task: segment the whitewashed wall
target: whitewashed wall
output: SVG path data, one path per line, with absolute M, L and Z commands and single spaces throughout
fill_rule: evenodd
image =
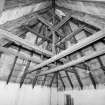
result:
M 89 90 L 85 90 L 79 91 L 78 90 L 72 91 L 66 91 L 65 94 L 70 94 L 74 99 L 74 105 L 105 105 L 105 88 L 103 89 L 99 89 L 95 90 L 93 89 Z
M 68 1 L 62 0 L 57 0 L 57 2 L 56 2 L 58 6 L 65 7 L 72 10 L 77 11 L 83 12 L 88 14 L 95 15 L 101 18 L 104 18 L 105 16 L 105 5 L 104 7 L 105 4 L 104 3 L 94 2 L 86 2 L 74 1 L 66 0 Z
M 105 105 L 105 86 L 99 85 L 97 89 L 96 90 L 91 87 L 91 86 L 86 89 L 82 90 L 66 90 L 62 92 L 59 92 L 58 94 L 58 98 L 59 96 L 58 101 L 59 105 L 66 105 L 66 95 L 71 95 L 71 96 L 74 100 L 74 105 Z
M 21 7 L 17 7 L 13 9 L 11 9 L 4 11 L 0 14 L 0 25 L 12 20 L 16 19 L 28 14 L 39 10 L 47 7 L 48 6 L 48 2 L 42 2 L 40 3 L 39 3 L 27 6 Z
M 54 89 L 52 88 L 50 92 L 50 89 L 51 88 L 36 86 L 35 87 L 33 90 L 31 85 L 23 85 L 22 88 L 21 87 L 20 89 L 18 84 L 11 83 L 10 82 L 7 86 L 5 82 L 0 82 L 0 105 L 57 105 L 56 102 L 57 102 L 56 99 L 56 89 Z M 50 103 L 50 93 L 51 93 L 51 94 L 52 99 Z

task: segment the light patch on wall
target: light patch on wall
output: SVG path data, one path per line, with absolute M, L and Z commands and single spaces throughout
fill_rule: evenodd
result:
M 65 94 L 70 94 L 74 99 L 74 104 L 77 105 L 105 105 L 105 89 L 98 89 L 96 90 L 92 89 L 90 90 L 84 90 L 80 91 L 76 90 L 72 91 L 66 91 Z
M 31 85 L 23 85 L 22 88 L 21 87 L 20 89 L 18 84 L 11 83 L 10 82 L 7 86 L 5 82 L 1 82 L 0 80 L 0 95 L 1 93 L 0 100 L 0 104 L 3 105 L 31 105 L 29 104 L 34 105 L 50 105 L 50 94 L 52 94 L 52 96 L 51 96 L 53 100 L 52 101 L 51 105 L 57 105 L 56 100 L 55 102 L 57 94 L 56 92 L 56 89 L 52 88 L 52 93 L 50 93 L 50 88 L 38 86 L 35 86 L 35 87 L 33 90 Z
M 30 13 L 37 11 L 46 7 L 47 7 L 48 2 L 44 2 L 40 3 L 28 6 L 22 7 L 18 7 L 13 9 L 7 10 L 3 12 L 2 13 L 0 19 L 0 25 L 12 20 L 19 18 Z

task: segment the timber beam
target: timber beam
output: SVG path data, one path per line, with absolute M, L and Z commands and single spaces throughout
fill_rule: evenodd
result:
M 40 34 L 35 31 L 28 26 L 25 26 L 23 27 L 32 33 L 38 36 L 39 37 L 41 37 L 43 39 L 49 41 L 47 42 L 52 42 L 52 40 L 48 38 L 47 37 Z
M 32 50 L 30 51 L 34 51 L 40 54 L 41 54 L 45 55 L 49 57 L 53 56 L 54 55 L 50 52 L 46 50 L 42 49 L 37 46 L 31 44 L 27 41 L 26 41 L 23 39 L 13 34 L 8 31 L 1 29 L 0 28 L 0 33 L 4 38 L 14 42 L 18 45 L 20 45 L 26 48 Z
M 38 33 L 32 29 L 28 26 L 22 26 L 29 31 L 34 34 L 38 37 L 42 38 L 42 39 L 47 41 L 51 43 L 52 43 L 52 40 L 49 38 Z M 65 49 L 61 46 L 56 46 L 59 47 L 61 49 Z
M 66 68 L 74 66 L 78 64 L 83 63 L 97 57 L 105 54 L 105 49 L 104 49 L 100 51 L 97 51 L 91 54 L 92 55 L 87 55 L 80 58 L 76 60 L 71 61 L 61 66 L 58 66 L 54 68 L 47 71 L 43 72 L 36 76 L 39 76 L 52 73 L 59 71 L 65 70 Z
M 58 33 L 59 36 L 64 37 L 64 35 L 60 32 L 57 30 L 66 23 L 71 17 L 72 16 L 68 15 L 59 23 L 57 24 L 59 25 L 54 26 L 51 24 L 46 20 L 42 17 L 41 16 L 37 16 L 38 19 L 52 30 Z M 49 36 L 53 33 L 49 33 L 48 37 Z
M 56 10 L 57 9 L 61 10 L 64 14 L 68 13 L 72 13 L 71 17 L 74 19 L 86 24 L 93 26 L 97 28 L 101 29 L 105 28 L 104 20 L 102 18 L 98 18 L 95 16 L 94 16 L 84 13 L 72 10 L 71 12 L 71 9 L 68 9 L 64 7 L 56 6 Z M 97 18 L 97 23 L 96 21 Z
M 15 67 L 18 57 L 19 56 L 15 56 L 15 57 L 11 70 L 7 80 L 7 85 L 9 82 L 11 77 Z M 22 48 L 18 48 L 18 52 L 20 52 L 20 49 Z
M 65 37 L 60 41 L 55 44 L 58 45 L 59 45 L 64 42 L 70 39 L 74 36 L 81 32 L 84 28 L 86 26 L 81 26 L 80 28 L 73 32 L 69 35 L 68 35 Z
M 38 78 L 38 76 L 35 76 L 35 77 L 32 82 L 32 88 L 34 88 L 37 82 Z
M 65 71 L 65 73 L 70 84 L 72 89 L 74 88 L 73 84 L 69 75 L 67 71 Z
M 27 73 L 33 73 L 31 72 L 37 71 L 37 69 L 41 68 L 47 65 L 60 59 L 61 58 L 62 58 L 77 51 L 95 42 L 105 37 L 105 30 L 104 29 L 96 33 L 89 37 L 88 37 L 74 45 L 64 51 L 63 51 L 60 53 L 49 59 L 38 65 L 36 65 L 36 67 L 32 70 L 29 72 Z
M 26 60 L 26 61 L 29 60 L 34 63 L 42 63 L 44 61 L 37 57 L 29 57 L 21 53 L 14 51 L 14 50 L 3 47 L 0 46 L 0 52 L 2 52 L 9 55 L 13 55 L 18 57 L 18 58 Z
M 62 78 L 60 72 L 57 74 L 59 74 L 59 78 L 61 81 L 62 85 L 65 91 L 65 87 L 66 87 Z
M 81 89 L 83 89 L 83 84 L 81 80 L 80 76 L 78 72 L 75 68 L 72 69 L 76 72 L 74 73 L 76 77 L 78 82 Z
M 55 76 L 56 78 L 56 73 L 54 73 L 49 86 L 51 89 Z
M 86 65 L 86 69 L 89 73 L 89 76 L 94 87 L 96 90 L 96 82 L 94 78 L 92 73 L 91 72 L 90 68 L 85 64 Z
M 44 79 L 42 83 L 42 86 L 44 86 L 47 78 L 47 74 L 46 76 L 45 74 Z
M 28 62 L 27 60 L 27 65 L 26 66 L 23 74 L 20 82 L 20 88 L 21 88 L 27 75 L 26 73 L 28 70 L 30 66 L 31 62 L 30 59 Z M 31 52 L 31 58 L 33 56 L 33 52 Z

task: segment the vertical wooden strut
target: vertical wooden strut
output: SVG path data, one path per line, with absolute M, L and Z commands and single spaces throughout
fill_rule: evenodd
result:
M 49 87 L 51 88 L 55 77 L 56 75 L 56 74 L 55 72 L 50 83 Z
M 94 87 L 96 90 L 96 83 L 94 78 L 89 67 L 90 66 L 87 66 L 84 62 L 83 64 L 87 71 L 88 69 L 89 73 L 89 76 Z M 82 51 L 79 52 L 80 56 L 84 56 L 83 55 Z M 95 46 L 92 46 L 93 50 L 95 51 L 97 50 L 93 47 Z M 77 42 L 77 41 L 75 37 L 74 38 L 76 44 Z M 87 34 L 86 35 L 87 37 Z
M 44 86 L 47 78 L 47 74 L 46 74 L 42 83 L 42 86 Z
M 97 57 L 97 59 L 100 65 L 102 70 L 103 70 L 103 71 L 105 75 L 105 68 L 100 58 L 101 57 Z M 94 46 L 93 44 L 92 47 L 95 52 L 96 51 L 97 51 L 95 47 Z
M 35 77 L 34 78 L 32 82 L 32 88 L 34 88 L 37 82 L 38 78 L 38 76 L 36 76 L 36 75 L 40 73 L 42 71 L 38 70 L 40 71 L 37 71 Z
M 71 86 L 73 90 L 74 87 L 70 77 L 67 71 L 65 71 L 65 73 Z
M 55 42 L 56 44 L 56 39 L 55 30 L 54 32 L 51 28 L 51 31 L 53 36 L 52 39 L 53 37 L 52 47 L 52 51 L 55 55 L 56 53 L 56 49 Z M 52 0 L 52 12 L 53 16 L 51 17 L 53 17 L 53 21 L 52 22 L 54 27 L 55 23 L 55 0 Z
M 56 75 L 56 86 L 58 91 L 58 84 L 59 86 L 58 81 L 58 76 L 59 72 L 57 70 Z
M 65 91 L 65 85 L 60 73 L 59 71 L 58 75 L 59 73 L 59 77 L 62 83 L 64 89 Z
M 34 76 L 36 77 L 34 78 L 32 84 L 32 88 L 34 88 L 37 82 L 38 76 Z
M 101 57 L 97 57 L 97 59 L 105 75 L 105 68 L 100 58 Z M 95 51 L 96 51 L 96 47 L 95 49 L 94 45 L 92 45 L 92 49 Z M 89 32 L 91 33 L 89 34 L 93 34 L 93 31 L 86 30 Z M 87 33 L 86 36 L 88 36 Z M 86 33 L 86 32 L 85 31 L 85 33 Z
M 15 57 L 11 70 L 7 80 L 7 85 L 9 82 L 11 77 L 15 67 L 16 62 L 18 58 L 18 56 L 15 56 Z M 20 52 L 21 48 L 20 46 L 18 49 L 18 52 Z
M 87 67 L 86 71 L 87 69 L 89 72 L 89 76 L 94 87 L 96 90 L 96 86 L 97 86 L 94 78 L 89 67 L 86 65 Z
M 74 73 L 76 77 L 81 89 L 83 89 L 83 84 L 77 71 L 74 66 L 73 68 L 75 72 L 76 73 Z M 73 36 L 75 44 L 76 42 L 77 44 L 77 41 L 75 37 L 76 36 Z M 80 54 L 81 56 L 81 53 Z
M 81 89 L 83 89 L 83 85 L 79 75 L 76 69 L 74 68 L 73 68 L 75 72 L 75 75 L 77 79 Z
M 28 71 L 31 61 L 29 61 L 31 60 L 27 61 L 27 65 L 26 66 L 22 77 L 20 83 L 20 89 L 22 85 L 23 84 L 27 74 L 26 72 Z M 31 56 L 33 56 L 33 52 L 31 52 Z

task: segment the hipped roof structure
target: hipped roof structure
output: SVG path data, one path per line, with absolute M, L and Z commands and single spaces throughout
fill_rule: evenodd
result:
M 96 89 L 100 85 L 104 86 L 105 82 L 105 28 L 105 0 L 1 0 L 0 7 L 0 14 L 1 12 L 0 19 L 0 80 L 6 81 L 7 85 L 10 82 L 18 83 L 21 88 L 23 84 L 31 84 L 33 89 L 37 85 L 52 87 L 56 87 L 60 90 L 68 88 L 71 89 L 83 89 L 87 87 L 91 87 Z

